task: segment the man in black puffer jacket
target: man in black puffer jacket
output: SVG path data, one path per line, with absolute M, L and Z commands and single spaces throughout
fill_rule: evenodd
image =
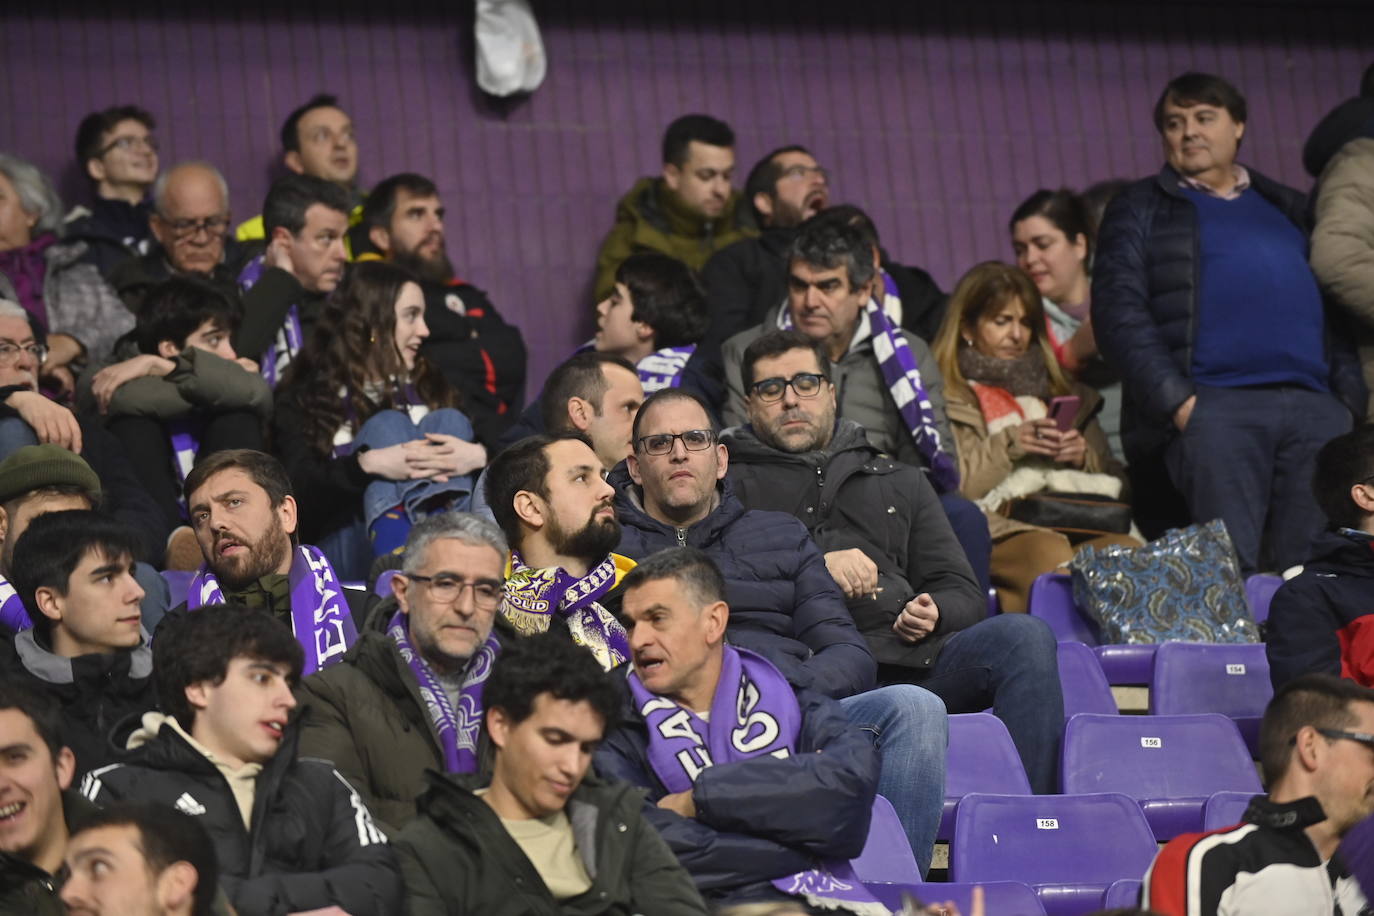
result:
M 1338 315 L 1326 306 L 1307 262 L 1309 229 L 1304 196 L 1236 163 L 1236 153 L 1246 126 L 1246 99 L 1220 77 L 1189 72 L 1170 82 L 1157 102 L 1154 119 L 1169 160 L 1157 176 L 1129 185 L 1107 208 L 1098 239 L 1093 275 L 1092 320 L 1101 351 L 1124 380 L 1123 443 L 1137 483 L 1136 502 L 1143 506 L 1159 499 L 1161 458 L 1193 521 L 1225 520 L 1245 575 L 1262 568 L 1261 540 L 1269 541 L 1272 567 L 1283 569 L 1304 561 L 1323 520 L 1307 489 L 1314 454 L 1325 441 L 1345 431 L 1365 409 L 1364 385 L 1349 335 L 1336 326 Z
M 123 799 L 165 804 L 199 818 L 215 845 L 223 888 L 240 916 L 265 916 L 337 906 L 353 916 L 388 916 L 399 910 L 401 891 L 398 867 L 388 843 L 356 791 L 326 762 L 297 758 L 297 727 L 288 717 L 296 703 L 290 691 L 303 666 L 303 650 L 285 626 L 263 612 L 229 606 L 224 613 L 195 613 L 168 619 L 159 630 L 154 652 L 154 670 L 162 705 L 170 714 L 148 713 L 128 741 L 130 761 L 90 772 L 80 791 L 97 805 Z

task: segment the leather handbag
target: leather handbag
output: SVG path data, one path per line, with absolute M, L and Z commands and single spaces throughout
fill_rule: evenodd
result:
M 1015 520 L 1060 532 L 1074 544 L 1107 534 L 1127 535 L 1131 528 L 1131 507 L 1115 498 L 1100 495 L 1049 491 L 1043 491 L 1010 501 L 1006 515 Z

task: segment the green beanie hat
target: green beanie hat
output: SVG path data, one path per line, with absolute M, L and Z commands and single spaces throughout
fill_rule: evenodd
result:
M 76 486 L 86 491 L 94 503 L 100 499 L 101 487 L 99 478 L 83 458 L 53 443 L 21 447 L 0 463 L 0 504 L 37 489 L 56 486 Z

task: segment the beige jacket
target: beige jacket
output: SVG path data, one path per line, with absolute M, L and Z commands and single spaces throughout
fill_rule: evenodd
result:
M 1372 392 L 1369 415 L 1374 417 L 1374 138 L 1363 137 L 1347 142 L 1330 161 L 1320 177 L 1314 211 L 1316 223 L 1311 239 L 1310 265 L 1324 292 L 1359 321 L 1356 340 L 1366 382 Z

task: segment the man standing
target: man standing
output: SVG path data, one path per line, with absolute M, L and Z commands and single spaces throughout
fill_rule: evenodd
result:
M 612 293 L 618 266 L 632 254 L 653 250 L 673 257 L 698 270 L 715 251 L 755 233 L 743 198 L 731 187 L 734 173 L 734 133 L 726 123 L 704 114 L 687 114 L 670 123 L 663 138 L 662 176 L 641 178 L 617 204 L 615 224 L 598 253 L 594 294 L 600 302 Z
M 1263 914 L 1366 914 L 1368 902 L 1337 849 L 1344 835 L 1374 812 L 1374 690 L 1326 675 L 1305 675 L 1280 688 L 1266 710 L 1260 730 L 1260 754 L 1268 795 L 1253 798 L 1240 825 L 1201 834 L 1184 834 L 1167 843 L 1145 877 L 1141 906 L 1168 916 Z
M 64 239 L 85 241 L 89 247 L 85 259 L 96 265 L 102 275 L 108 277 L 115 266 L 132 256 L 146 254 L 151 241 L 149 220 L 152 208 L 148 193 L 158 174 L 158 143 L 152 132 L 156 125 L 151 114 L 133 104 L 109 108 L 89 114 L 80 122 L 75 141 L 76 159 L 82 171 L 90 180 L 95 195 L 90 208 L 77 207 L 65 218 Z
M 186 602 L 170 613 L 169 617 L 225 602 L 265 610 L 290 627 L 305 650 L 305 674 L 338 662 L 357 638 L 357 630 L 365 617 L 366 596 L 343 587 L 323 553 L 311 545 L 296 545 L 297 508 L 285 470 L 275 458 L 264 453 L 244 449 L 220 451 L 198 463 L 184 482 L 189 517 L 205 561 L 191 582 Z
M 386 178 L 373 189 L 365 206 L 363 219 L 370 241 L 385 257 L 419 276 L 426 299 L 425 321 L 431 333 L 424 345 L 424 353 L 467 398 L 464 409 L 469 412 L 475 404 L 502 416 L 518 409 L 523 402 L 527 355 L 520 330 L 504 321 L 483 291 L 458 278 L 445 250 L 445 210 L 434 182 L 414 173 L 403 173 Z
M 554 633 L 514 642 L 500 657 L 487 684 L 485 730 L 493 752 L 489 780 L 473 775 L 429 776 L 429 789 L 419 801 L 420 813 L 396 840 L 407 887 L 407 911 L 414 916 L 440 916 L 498 912 L 606 916 L 639 913 L 672 916 L 707 913 L 686 872 L 640 813 L 642 798 L 627 784 L 601 782 L 590 770 L 593 752 L 617 717 L 617 691 L 591 655 Z
M 488 469 L 486 484 L 487 502 L 512 547 L 501 616 L 518 634 L 529 635 L 555 629 L 565 630 L 573 641 L 591 651 L 606 670 L 630 660 L 625 630 L 613 613 L 619 598 L 614 593 L 633 562 L 613 552 L 622 534 L 612 503 L 614 492 L 606 482 L 602 462 L 583 438 L 571 436 L 560 438 L 540 435 L 527 438 L 504 450 Z
M 838 699 L 850 722 L 868 731 L 883 754 L 879 791 L 894 804 L 923 871 L 928 867 L 943 802 L 947 722 L 944 704 L 930 692 L 906 683 L 875 689 L 876 664 L 814 542 L 800 521 L 782 513 L 745 510 L 727 479 L 728 457 L 703 404 L 691 393 L 679 388 L 658 391 L 639 409 L 634 430 L 635 452 L 610 476 L 623 533 L 619 550 L 637 560 L 671 546 L 692 546 L 705 552 L 724 574 L 730 607 L 729 636 L 732 645 L 756 652 L 781 671 L 790 683 Z
M 835 419 L 836 392 L 828 377 L 828 362 L 811 339 L 797 332 L 775 331 L 758 338 L 745 351 L 742 372 L 748 396 L 749 425 L 727 431 L 722 438 L 730 453 L 730 475 L 740 500 L 747 508 L 787 512 L 802 520 L 824 554 L 826 564 L 878 663 L 878 683 L 916 683 L 939 696 L 950 713 L 972 713 L 991 707 L 1009 728 L 1036 793 L 1055 793 L 1063 712 L 1055 635 L 1041 619 L 1019 613 L 986 618 L 986 601 L 930 485 L 919 471 L 879 453 L 855 422 Z
M 1348 334 L 1335 331 L 1308 263 L 1307 207 L 1302 195 L 1238 164 L 1235 157 L 1246 130 L 1246 101 L 1233 85 L 1211 74 L 1187 73 L 1169 82 L 1156 104 L 1154 118 L 1168 161 L 1157 176 L 1131 184 L 1108 205 L 1099 235 L 1093 271 L 1092 319 L 1100 350 L 1124 377 L 1123 441 L 1138 500 L 1157 501 L 1170 484 L 1182 494 L 1193 521 L 1223 518 L 1237 551 L 1243 575 L 1265 568 L 1285 569 L 1304 561 L 1323 521 L 1309 490 L 1315 452 L 1365 412 L 1364 388 Z M 1158 468 L 1163 457 L 1169 480 L 1140 476 Z M 1261 542 L 1267 538 L 1271 553 L 1261 557 Z
M 425 770 L 470 774 L 477 770 L 477 740 L 484 710 L 483 689 L 501 645 L 491 630 L 504 592 L 504 570 L 509 553 L 506 540 L 492 523 L 464 513 L 447 513 L 430 516 L 412 528 L 406 542 L 402 571 L 390 581 L 396 604 L 383 603 L 369 618 L 369 626 L 341 663 L 303 680 L 297 694 L 311 712 L 302 726 L 302 753 L 331 761 L 361 795 L 384 829 L 394 833 L 415 815 L 415 800 L 423 790 Z

